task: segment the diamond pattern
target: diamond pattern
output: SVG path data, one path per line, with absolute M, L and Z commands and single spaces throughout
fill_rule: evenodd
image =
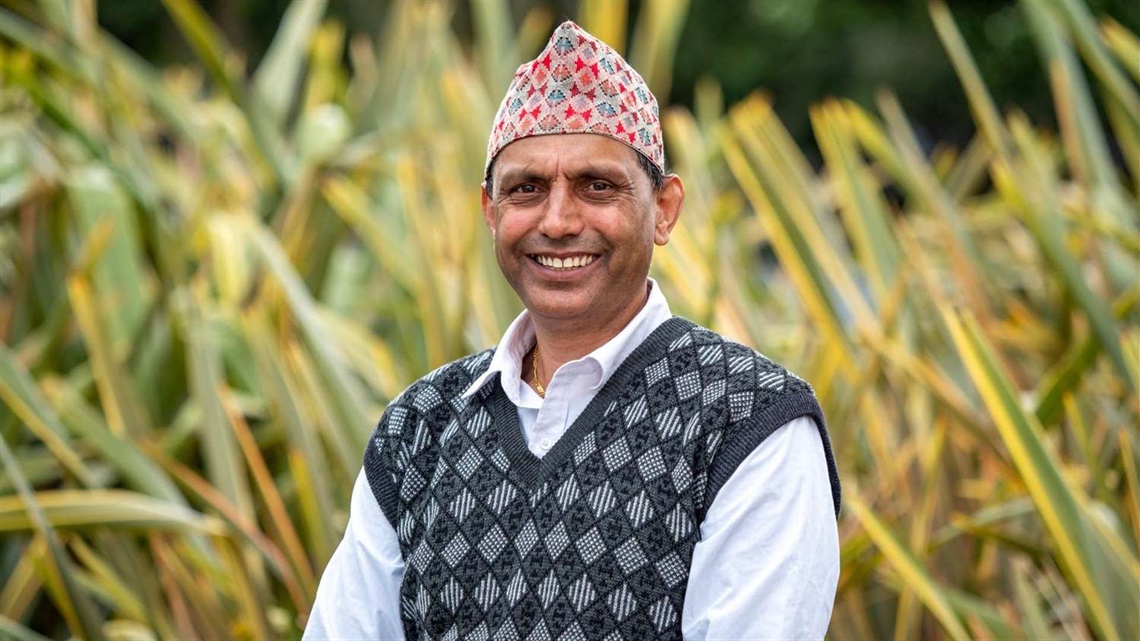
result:
M 448 610 L 454 614 L 458 609 L 464 595 L 464 591 L 461 585 L 455 577 L 452 577 L 447 583 L 439 595 L 439 600 Z
M 618 563 L 625 574 L 630 575 L 645 565 L 648 560 L 636 538 L 631 538 L 615 551 L 615 555 Z
M 647 416 L 648 410 L 645 396 L 638 396 L 634 403 L 626 408 L 623 413 L 623 417 L 625 421 L 626 425 L 632 425 L 637 423 Z
M 502 513 L 505 508 L 517 495 L 517 491 L 512 483 L 504 479 L 488 497 L 486 502 L 493 512 L 498 513 Z
M 571 505 L 579 498 L 580 492 L 576 476 L 570 476 L 559 488 L 556 493 L 559 506 L 563 511 L 567 511 Z
M 612 485 L 606 480 L 602 485 L 596 488 L 590 493 L 588 498 L 590 507 L 595 517 L 600 518 L 616 505 L 616 497 Z
M 592 603 L 598 597 L 595 589 L 587 574 L 583 574 L 578 581 L 574 582 L 570 587 L 568 591 L 568 596 L 576 612 L 581 612 Z
M 638 459 L 638 465 L 642 478 L 647 481 L 651 481 L 666 472 L 665 464 L 660 449 L 650 449 Z
M 573 457 L 575 464 L 580 466 L 591 456 L 596 452 L 596 439 L 592 432 L 586 435 L 581 443 L 574 451 Z
M 410 501 L 415 498 L 418 494 L 426 485 L 426 480 L 423 475 L 413 468 L 409 473 L 402 484 L 399 497 L 405 501 Z
M 550 554 L 550 558 L 557 560 L 570 543 L 566 528 L 565 523 L 559 522 L 545 538 L 546 547 Z
M 603 455 L 606 465 L 610 472 L 613 472 L 630 461 L 631 457 L 628 445 L 625 438 L 620 438 L 603 451 Z
M 561 586 L 553 570 L 552 570 L 540 584 L 537 591 L 538 596 L 544 609 L 548 608 L 557 596 L 561 588 Z
M 470 548 L 470 546 L 462 535 L 456 537 L 447 545 L 442 554 L 442 556 L 450 566 L 454 567 L 461 561 L 463 557 Z
M 639 528 L 655 515 L 651 502 L 644 490 L 627 502 L 625 509 L 626 513 L 630 520 L 631 525 L 635 528 Z
M 464 488 L 458 496 L 454 498 L 448 506 L 448 511 L 458 522 L 462 522 L 466 517 L 476 506 L 476 500 L 473 494 L 465 488 Z
M 725 394 L 726 388 L 726 382 L 723 380 L 718 380 L 710 383 L 702 390 L 702 406 L 709 406 L 717 402 Z
M 508 604 L 512 606 L 516 605 L 523 597 L 527 589 L 525 578 L 520 568 L 515 574 L 508 585 L 505 594 Z
M 506 536 L 501 527 L 496 524 L 483 538 L 479 544 L 479 550 L 485 560 L 490 566 L 506 546 L 508 541 Z
M 502 592 L 499 584 L 491 574 L 486 574 L 475 590 L 474 596 L 484 611 L 488 610 L 493 603 L 498 599 Z
M 526 638 L 526 641 L 550 641 L 551 637 L 544 621 L 539 621 L 539 623 Z
M 675 382 L 678 398 L 681 400 L 689 399 L 697 395 L 701 392 L 700 383 L 700 375 L 698 371 L 692 371 L 677 378 Z
M 521 557 L 526 557 L 530 550 L 538 540 L 537 528 L 533 521 L 528 521 L 515 541 L 515 544 Z
M 685 562 L 675 552 L 671 552 L 657 562 L 655 566 L 665 584 L 671 587 L 676 587 L 687 579 L 687 570 Z
M 623 583 L 619 589 L 610 594 L 607 598 L 607 602 L 616 620 L 620 622 L 626 619 L 634 610 L 638 604 L 630 589 Z
M 558 639 L 561 641 L 587 641 L 589 637 L 585 633 L 579 623 L 575 621 L 571 625 Z
M 516 628 L 512 620 L 508 618 L 500 628 L 495 633 L 494 638 L 498 641 L 518 641 L 520 637 Z
M 645 370 L 646 384 L 647 388 L 651 388 L 659 382 L 665 379 L 670 375 L 667 357 L 663 357 L 651 365 Z
M 677 621 L 678 617 L 676 609 L 672 604 L 668 597 L 664 597 L 649 607 L 649 614 L 652 621 L 658 632 L 663 632 L 674 625 Z
M 475 449 L 469 449 L 463 456 L 456 467 L 456 472 L 465 480 L 470 480 L 471 477 L 486 458 Z M 442 465 L 441 467 L 437 469 L 442 469 Z
M 501 639 L 680 639 L 680 615 L 689 566 L 710 486 L 710 465 L 734 438 L 756 425 L 756 415 L 775 403 L 804 402 L 806 412 L 818 412 L 808 385 L 757 353 L 675 319 L 650 348 L 643 345 L 626 363 L 638 360 L 640 370 L 618 371 L 594 403 L 592 419 L 566 433 L 571 446 L 544 459 L 540 474 L 529 474 L 505 444 L 502 427 L 493 423 L 508 402 L 497 385 L 487 385 L 465 400 L 456 400 L 491 360 L 488 352 L 441 368 L 413 385 L 390 406 L 372 438 L 365 462 L 373 489 L 394 522 L 406 562 L 400 603 L 408 638 Z
M 604 554 L 606 550 L 605 544 L 596 527 L 592 527 L 584 536 L 577 540 L 577 547 L 581 557 L 586 564 L 591 564 Z

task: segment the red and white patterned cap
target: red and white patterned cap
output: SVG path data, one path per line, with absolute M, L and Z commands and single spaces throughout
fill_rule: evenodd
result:
M 644 80 L 616 51 L 571 21 L 565 21 L 554 31 L 546 47 L 536 59 L 519 67 L 495 117 L 488 145 L 485 171 L 499 152 L 510 143 L 524 137 L 553 134 L 590 133 L 608 136 L 625 144 L 644 155 L 659 169 L 664 171 L 664 150 L 657 102 Z

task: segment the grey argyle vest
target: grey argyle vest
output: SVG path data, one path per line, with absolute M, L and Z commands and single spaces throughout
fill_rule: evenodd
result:
M 527 449 L 514 407 L 495 378 L 466 400 L 461 395 L 490 364 L 491 350 L 448 364 L 418 381 L 388 406 L 365 453 L 364 467 L 376 500 L 396 531 L 405 565 L 400 608 L 408 640 L 418 639 L 681 639 L 680 622 L 690 561 L 706 509 L 740 462 L 780 425 L 806 414 L 819 425 L 831 478 L 834 508 L 839 513 L 840 486 L 822 414 L 809 385 L 754 351 L 677 317 L 665 322 L 625 360 L 563 437 L 541 460 Z

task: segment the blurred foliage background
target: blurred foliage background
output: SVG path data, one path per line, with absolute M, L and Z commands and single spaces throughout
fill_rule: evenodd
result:
M 534 55 L 562 16 L 572 17 L 622 51 L 662 98 L 668 154 L 689 192 L 681 224 L 653 268 L 675 311 L 757 347 L 813 382 L 825 407 L 846 490 L 841 529 L 843 571 L 829 635 L 835 639 L 1140 639 L 1138 423 L 1140 412 L 1140 44 L 1135 3 L 1026 0 L 1018 3 L 570 1 L 549 4 L 437 1 L 1 0 L 0 27 L 0 638 L 255 639 L 299 637 L 322 568 L 339 538 L 365 440 L 387 400 L 437 365 L 494 343 L 520 306 L 498 273 L 478 213 L 478 185 L 490 120 L 516 65 Z

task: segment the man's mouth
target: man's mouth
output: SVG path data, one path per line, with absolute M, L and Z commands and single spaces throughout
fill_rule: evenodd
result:
M 529 257 L 545 267 L 557 270 L 570 270 L 584 267 L 592 263 L 597 257 L 596 255 L 586 254 L 562 257 L 557 257 L 540 254 L 533 254 Z

